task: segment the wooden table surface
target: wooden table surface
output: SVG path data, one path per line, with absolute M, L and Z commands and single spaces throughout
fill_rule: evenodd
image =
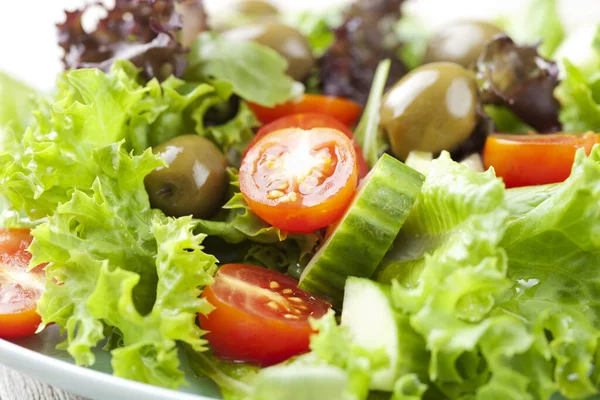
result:
M 22 374 L 0 365 L 0 400 L 86 400 L 81 397 L 70 394 L 64 391 L 50 386 L 28 377 Z

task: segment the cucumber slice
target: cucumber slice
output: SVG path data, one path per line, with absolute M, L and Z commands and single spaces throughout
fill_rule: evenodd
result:
M 383 349 L 387 354 L 389 361 L 388 366 L 374 373 L 370 385 L 371 390 L 392 391 L 397 377 L 399 358 L 399 338 L 398 325 L 393 308 L 389 299 L 388 288 L 368 279 L 349 277 L 346 282 L 341 321 L 342 325 L 346 326 L 352 335 L 355 343 L 367 350 L 374 351 Z
M 352 203 L 336 227 L 309 263 L 301 275 L 299 287 L 309 292 L 327 298 L 336 309 L 341 306 L 345 281 L 348 276 L 370 277 L 390 247 L 407 217 L 420 191 L 424 178 L 421 174 L 388 155 L 384 154 L 363 181 Z
M 427 172 L 430 166 L 433 159 L 433 153 L 429 152 L 417 151 L 411 151 L 405 161 L 406 165 L 427 176 Z
M 267 368 L 260 372 L 255 383 L 255 391 L 251 399 L 258 400 L 345 400 L 345 389 L 348 383 L 348 377 L 345 371 L 337 367 L 324 365 L 320 366 L 287 366 L 283 365 Z

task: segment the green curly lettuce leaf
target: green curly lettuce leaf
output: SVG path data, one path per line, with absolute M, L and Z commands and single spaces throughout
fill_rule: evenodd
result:
M 211 283 L 216 267 L 216 259 L 202 252 L 203 235 L 193 234 L 194 224 L 190 217 L 175 219 L 167 218 L 159 212 L 151 210 L 143 182 L 145 175 L 164 163 L 148 150 L 137 157 L 123 152 L 122 144 L 118 143 L 94 150 L 90 161 L 100 169 L 89 194 L 75 189 L 69 201 L 59 206 L 48 221 L 33 230 L 34 240 L 30 248 L 34 265 L 48 262 L 46 290 L 37 306 L 44 324 L 57 323 L 67 334 L 67 339 L 61 344 L 75 359 L 79 365 L 92 365 L 95 360 L 91 349 L 103 339 L 107 328 L 119 337 L 120 346 L 111 351 L 113 372 L 118 376 L 175 389 L 184 383 L 176 348 L 177 341 L 187 343 L 197 351 L 204 351 L 206 343 L 196 323 L 197 313 L 209 314 L 213 306 L 199 296 L 203 286 Z
M 600 217 L 597 205 L 600 200 L 600 148 L 596 146 L 588 159 L 579 151 L 570 177 L 564 184 L 507 191 L 491 171 L 480 174 L 468 170 L 444 156 L 432 162 L 420 196 L 380 271 L 379 279 L 392 281 L 392 294 L 396 307 L 409 318 L 410 326 L 426 341 L 422 348 L 430 352 L 427 377 L 417 376 L 422 384 L 429 385 L 423 397 L 472 398 L 535 399 L 556 396 L 574 399 L 585 399 L 598 394 L 598 373 L 595 368 L 598 358 L 599 320 L 600 303 L 596 291 L 600 249 L 596 224 Z
M 582 152 L 578 152 L 570 179 L 558 187 L 550 197 L 530 212 L 511 222 L 508 226 L 502 244 L 509 258 L 508 275 L 514 283 L 509 299 L 500 308 L 518 313 L 532 322 L 539 335 L 543 336 L 539 341 L 546 357 L 555 363 L 553 378 L 560 392 L 568 398 L 584 398 L 598 393 L 597 372 L 592 373 L 596 364 L 597 343 L 600 336 L 598 316 L 600 312 L 600 296 L 597 289 L 600 283 L 600 238 L 596 223 L 600 218 L 598 203 L 600 199 L 600 148 L 596 147 L 587 159 Z
M 482 390 L 493 383 L 495 354 L 490 354 L 487 369 L 481 371 L 482 357 L 479 353 L 488 348 L 496 350 L 498 359 L 506 353 L 522 353 L 531 341 L 525 328 L 517 318 L 506 316 L 486 318 L 499 296 L 510 287 L 510 281 L 506 276 L 506 255 L 499 246 L 508 214 L 504 204 L 504 187 L 491 171 L 481 175 L 453 162 L 446 153 L 432 162 L 420 195 L 387 261 L 388 265 L 383 272 L 393 279 L 392 291 L 396 306 L 402 311 L 409 314 L 411 327 L 424 338 L 430 355 L 428 377 L 447 397 L 456 398 L 468 394 L 478 387 Z
M 559 119 L 563 126 L 563 130 L 567 132 L 584 132 L 591 131 L 600 132 L 600 73 L 594 74 L 587 79 L 583 73 L 568 60 L 564 60 L 564 66 L 566 74 L 565 78 L 558 86 L 555 90 L 555 95 L 562 106 L 559 115 Z
M 97 175 L 97 165 L 89 162 L 92 150 L 98 146 L 104 146 L 127 137 L 128 121 L 135 112 L 136 106 L 144 97 L 147 90 L 135 82 L 137 72 L 130 64 L 120 63 L 108 74 L 92 69 L 84 69 L 69 72 L 62 77 L 54 103 L 50 105 L 42 101 L 36 114 L 36 120 L 20 139 L 16 131 L 9 140 L 10 145 L 0 156 L 0 190 L 11 202 L 15 209 L 23 208 L 32 218 L 40 218 L 51 214 L 59 204 L 69 200 L 74 189 L 88 191 Z
M 38 95 L 36 91 L 23 83 L 16 80 L 10 76 L 0 71 L 0 134 L 3 127 L 11 126 L 11 128 L 19 132 L 23 132 L 26 128 L 33 120 L 33 114 L 32 99 L 35 99 Z
M 239 154 L 250 139 L 256 121 L 243 103 L 234 118 L 217 123 L 211 120 L 209 115 L 212 109 L 229 101 L 232 86 L 224 82 L 206 83 L 191 83 L 172 77 L 161 83 L 154 79 L 143 86 L 138 80 L 139 71 L 129 62 L 116 62 L 108 74 L 96 69 L 84 69 L 69 71 L 60 79 L 57 93 L 52 105 L 40 99 L 33 124 L 23 133 L 13 129 L 7 130 L 0 159 L 0 193 L 8 198 L 15 209 L 24 209 L 31 218 L 40 218 L 51 214 L 59 204 L 69 200 L 74 188 L 88 193 L 99 171 L 97 165 L 89 162 L 94 148 L 125 140 L 125 148 L 139 154 L 148 148 L 179 135 L 193 133 L 209 137 L 232 159 L 239 160 Z
M 14 149 L 19 147 L 24 133 L 26 129 L 34 120 L 34 107 L 36 102 L 43 102 L 41 96 L 32 88 L 0 71 L 0 153 Z M 14 227 L 29 228 L 36 225 L 37 221 L 31 221 L 24 212 L 20 212 L 14 209 L 8 198 L 0 194 L 0 226 L 5 227 Z
M 396 382 L 394 389 L 393 394 L 390 400 L 420 400 L 426 391 L 427 389 L 427 385 L 423 384 L 420 379 L 416 374 L 407 374 L 400 377 Z
M 439 158 L 431 162 L 426 179 L 417 201 L 393 245 L 379 267 L 377 273 L 377 279 L 384 282 L 389 282 L 394 278 L 407 287 L 416 285 L 420 277 L 420 272 L 424 267 L 426 255 L 439 247 L 452 246 L 453 241 L 461 240 L 464 230 L 484 230 L 488 228 L 478 225 L 486 222 L 485 217 L 491 213 L 489 224 L 493 226 L 501 226 L 505 218 L 504 213 L 498 210 L 503 201 L 504 188 L 501 182 L 489 171 L 483 174 L 477 173 L 451 160 L 448 153 L 443 153 Z

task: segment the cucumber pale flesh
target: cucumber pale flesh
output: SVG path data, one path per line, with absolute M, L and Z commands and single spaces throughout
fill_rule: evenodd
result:
M 394 385 L 397 378 L 397 372 L 399 353 L 399 340 L 398 327 L 394 311 L 389 298 L 389 288 L 368 279 L 349 277 L 346 283 L 341 323 L 348 328 L 356 344 L 367 350 L 373 351 L 384 350 L 388 358 L 388 365 L 374 372 L 370 384 L 370 390 L 393 391 Z
M 296 366 L 292 365 L 288 366 L 282 365 L 264 369 L 259 374 L 255 382 L 255 390 L 252 397 L 253 400 L 287 400 L 291 399 L 300 400 L 345 400 L 345 388 L 348 384 L 348 377 L 345 371 L 335 366 Z
M 420 191 L 424 178 L 421 174 L 392 157 L 384 154 L 363 181 L 352 203 L 336 227 L 304 270 L 300 278 L 299 287 L 309 292 L 327 298 L 336 309 L 341 306 L 347 276 L 367 277 L 371 276 L 393 242 L 409 213 Z

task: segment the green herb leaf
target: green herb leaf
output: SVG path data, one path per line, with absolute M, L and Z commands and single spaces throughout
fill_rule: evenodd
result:
M 415 15 L 407 14 L 405 11 L 397 23 L 395 31 L 402 44 L 400 52 L 400 57 L 402 61 L 409 69 L 413 69 L 423 64 L 424 57 L 431 34 L 422 20 Z
M 188 57 L 190 64 L 187 69 L 185 75 L 187 79 L 198 80 L 214 78 L 232 83 L 234 93 L 246 100 L 270 107 L 284 102 L 301 94 L 300 85 L 284 73 L 287 68 L 287 61 L 273 50 L 257 43 L 234 41 L 213 33 L 202 33 L 193 44 Z
M 373 167 L 379 158 L 379 145 L 378 140 L 379 136 L 379 126 L 381 102 L 391 64 L 390 60 L 385 60 L 380 62 L 375 73 L 371 89 L 367 103 L 360 121 L 354 133 L 356 141 L 360 146 L 362 150 L 369 167 Z
M 305 11 L 285 14 L 283 18 L 286 23 L 296 28 L 307 38 L 316 57 L 320 57 L 330 47 L 334 40 L 334 35 L 333 30 L 341 24 L 343 19 L 341 9 L 334 8 L 323 12 L 316 13 L 309 11 Z
M 556 0 L 530 0 L 525 12 L 521 16 L 521 18 L 514 18 L 505 27 L 510 35 L 517 41 L 532 44 L 541 40 L 541 44 L 539 48 L 539 53 L 546 58 L 551 58 L 554 52 L 564 39 L 565 35 L 565 31 L 559 16 Z
M 489 105 L 484 105 L 484 111 L 493 121 L 497 132 L 508 133 L 521 133 L 536 132 L 536 130 L 522 121 L 509 109 L 503 106 Z

